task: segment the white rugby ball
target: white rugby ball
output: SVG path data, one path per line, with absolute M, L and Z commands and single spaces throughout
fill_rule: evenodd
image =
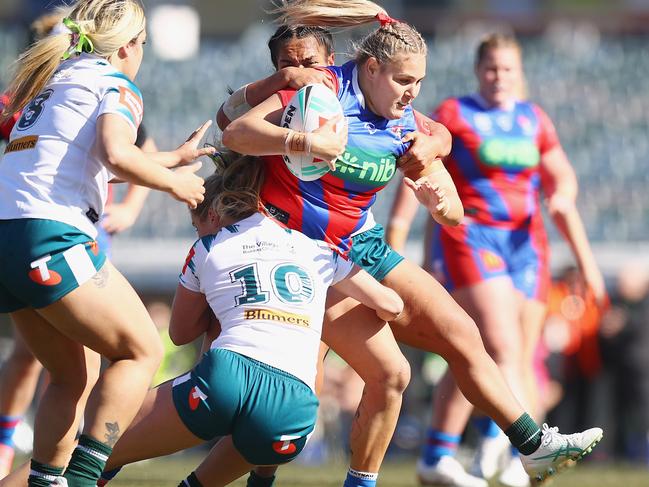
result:
M 300 132 L 310 132 L 320 127 L 330 119 L 337 115 L 343 115 L 343 109 L 334 92 L 323 84 L 311 84 L 303 87 L 295 93 L 285 108 L 282 117 L 281 126 Z M 290 172 L 302 181 L 312 181 L 321 177 L 330 170 L 327 162 L 313 157 L 307 154 L 293 154 L 282 156 Z M 336 131 L 344 129 L 344 116 L 336 125 Z

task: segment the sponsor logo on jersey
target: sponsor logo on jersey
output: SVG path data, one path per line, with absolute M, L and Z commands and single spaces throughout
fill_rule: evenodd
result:
M 14 140 L 9 143 L 6 147 L 4 153 L 6 154 L 11 152 L 15 152 L 24 150 L 33 149 L 38 141 L 39 136 L 26 136 Z
M 48 268 L 47 262 L 51 260 L 51 256 L 48 255 L 30 263 L 31 270 L 28 274 L 31 280 L 41 285 L 52 286 L 59 284 L 62 280 L 61 275 L 55 271 Z
M 300 438 L 300 436 L 283 435 L 280 437 L 280 441 L 273 442 L 272 447 L 275 452 L 282 455 L 289 455 L 295 453 L 297 449 L 297 447 L 292 441 Z
M 290 213 L 270 203 L 265 201 L 264 206 L 271 217 L 283 224 L 286 225 L 289 223 Z
M 509 114 L 501 114 L 496 117 L 496 123 L 503 131 L 507 132 L 511 131 L 511 130 L 513 126 L 513 117 Z
M 197 409 L 201 401 L 207 400 L 207 395 L 200 390 L 198 386 L 194 386 L 189 393 L 189 405 L 191 410 L 194 411 Z
M 123 86 L 119 86 L 119 103 L 123 105 L 130 113 L 136 126 L 140 124 L 143 116 L 143 107 L 141 99 L 135 92 L 130 89 Z
M 480 132 L 489 133 L 493 132 L 493 127 L 491 119 L 488 114 L 482 113 L 476 113 L 474 116 L 474 124 Z
M 524 135 L 529 136 L 533 135 L 535 129 L 534 125 L 530 119 L 530 118 L 520 113 L 517 118 L 517 123 L 522 129 Z
M 97 241 L 86 242 L 86 246 L 88 246 L 91 252 L 96 256 L 99 254 L 99 245 Z
M 244 319 L 249 320 L 262 320 L 271 321 L 294 325 L 305 327 L 310 327 L 310 317 L 306 315 L 302 315 L 261 308 L 244 309 Z
M 348 147 L 344 154 L 337 159 L 334 175 L 348 181 L 377 187 L 387 184 L 392 178 L 396 171 L 396 159 L 393 153 L 389 152 L 384 154 L 373 154 L 367 151 Z
M 375 134 L 377 131 L 376 127 L 372 123 L 368 122 L 364 122 L 364 127 L 368 132 L 371 135 Z
M 279 244 L 275 242 L 265 241 L 258 241 L 253 244 L 242 244 L 242 250 L 243 254 L 254 253 L 258 252 L 271 251 L 280 251 L 284 248 Z
M 538 149 L 531 139 L 496 137 L 486 139 L 480 146 L 478 150 L 481 159 L 483 163 L 489 166 L 513 170 L 521 170 L 537 166 L 540 160 L 540 154 Z
M 501 271 L 505 269 L 505 264 L 502 258 L 498 255 L 490 251 L 482 249 L 484 250 L 479 250 L 479 254 L 483 264 L 486 270 L 490 272 Z

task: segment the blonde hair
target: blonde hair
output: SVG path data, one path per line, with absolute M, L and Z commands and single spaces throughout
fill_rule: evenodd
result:
M 426 43 L 419 32 L 413 27 L 407 23 L 390 19 L 385 10 L 377 4 L 367 0 L 282 0 L 278 6 L 270 11 L 279 16 L 278 21 L 283 24 L 292 25 L 326 26 L 335 27 L 355 26 L 379 21 L 377 16 L 381 15 L 388 19 L 388 22 L 381 21 L 380 27 L 354 45 L 356 51 L 355 60 L 360 65 L 369 58 L 374 57 L 381 64 L 390 62 L 397 56 L 403 54 L 421 54 L 426 55 L 427 51 Z
M 263 163 L 258 157 L 243 155 L 231 151 L 225 150 L 216 154 L 213 158 L 216 168 L 214 173 L 205 179 L 204 185 L 205 189 L 204 200 L 190 212 L 201 220 L 206 220 L 210 208 L 221 218 L 236 221 L 243 219 L 258 211 L 262 208 L 259 196 L 264 179 L 264 168 Z
M 475 64 L 477 67 L 483 61 L 489 51 L 504 48 L 509 48 L 517 51 L 521 60 L 521 71 L 522 71 L 522 47 L 515 37 L 509 34 L 501 33 L 491 33 L 483 38 L 476 49 Z M 521 73 L 521 82 L 517 89 L 517 97 L 521 100 L 527 98 L 528 92 L 526 79 L 523 72 Z
M 79 0 L 69 8 L 69 18 L 76 23 L 92 42 L 95 54 L 108 59 L 124 46 L 136 38 L 145 29 L 145 14 L 140 0 Z M 42 90 L 58 66 L 63 55 L 70 48 L 71 37 L 69 33 L 57 33 L 39 40 L 20 56 L 16 62 L 16 74 L 8 89 L 12 98 L 2 114 L 3 120 L 21 109 Z

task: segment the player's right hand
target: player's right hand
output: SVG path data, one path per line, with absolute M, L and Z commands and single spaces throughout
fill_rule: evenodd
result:
M 323 84 L 333 90 L 334 88 L 332 80 L 326 73 L 321 70 L 313 68 L 287 67 L 282 69 L 288 87 L 295 89 L 299 89 L 310 84 Z
M 175 151 L 179 158 L 181 164 L 189 164 L 204 155 L 212 155 L 217 150 L 212 146 L 210 145 L 198 148 L 198 146 L 201 140 L 204 136 L 207 130 L 212 124 L 212 120 L 208 120 L 194 131 L 182 145 L 178 147 Z
M 195 174 L 201 167 L 201 163 L 199 162 L 194 164 L 180 167 L 174 171 L 174 183 L 170 192 L 173 197 L 179 201 L 186 203 L 190 209 L 194 209 L 203 201 L 204 197 L 205 189 L 203 184 L 204 180 Z

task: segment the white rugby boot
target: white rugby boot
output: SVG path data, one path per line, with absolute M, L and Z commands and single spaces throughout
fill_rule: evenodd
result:
M 592 428 L 583 432 L 568 435 L 560 434 L 557 427 L 550 427 L 546 424 L 543 424 L 541 433 L 542 435 L 540 447 L 534 452 L 529 455 L 520 455 L 524 468 L 534 483 L 541 483 L 549 476 L 558 472 L 573 462 L 579 460 L 588 454 L 602 438 L 604 431 L 600 428 Z
M 435 465 L 426 465 L 420 457 L 417 466 L 417 474 L 419 479 L 420 485 L 431 486 L 458 487 L 488 487 L 488 482 L 481 478 L 475 477 L 466 472 L 458 460 L 449 455 L 443 455 Z
M 507 465 L 502 471 L 498 478 L 499 483 L 507 487 L 530 487 L 530 478 L 524 468 L 520 458 L 518 455 L 514 456 L 510 455 Z
M 485 437 L 481 438 L 480 443 L 477 449 L 471 466 L 469 471 L 473 476 L 490 479 L 506 466 L 507 456 L 511 448 L 511 444 L 507 436 L 501 431 L 497 437 Z

